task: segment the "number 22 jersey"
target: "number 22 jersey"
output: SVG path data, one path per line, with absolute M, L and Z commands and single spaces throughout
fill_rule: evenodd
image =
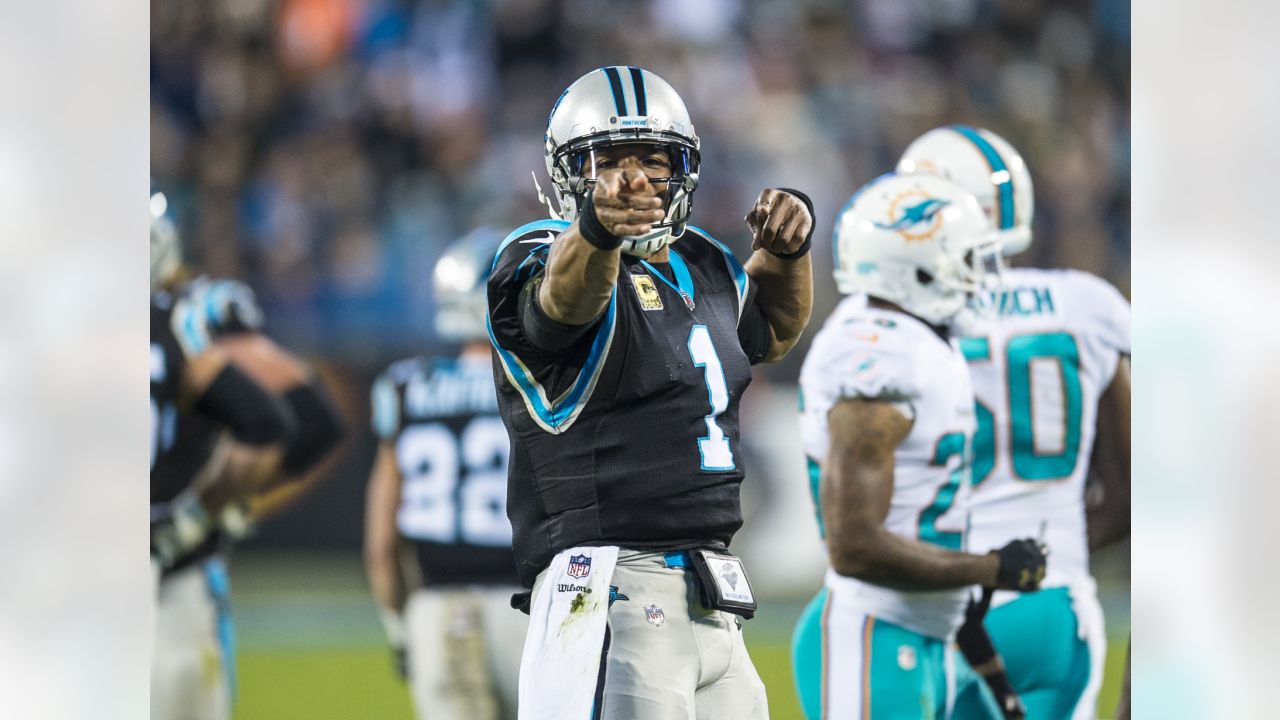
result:
M 395 519 L 400 535 L 412 542 L 426 587 L 454 585 L 515 585 L 516 577 L 511 548 L 511 527 L 506 515 L 507 435 L 498 413 L 489 358 L 464 355 L 458 358 L 413 358 L 395 363 L 375 381 L 372 392 L 372 417 L 376 436 L 392 445 L 402 478 L 401 501 Z

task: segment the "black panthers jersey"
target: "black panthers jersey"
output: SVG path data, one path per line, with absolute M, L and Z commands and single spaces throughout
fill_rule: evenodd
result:
M 220 423 L 194 412 L 180 413 L 176 407 L 177 389 L 185 363 L 219 337 L 241 332 L 255 331 L 261 327 L 262 315 L 252 291 L 242 283 L 232 280 L 213 280 L 202 276 L 174 292 L 152 293 L 151 348 L 152 453 L 151 500 L 152 505 L 170 501 L 191 484 L 195 477 L 208 462 L 224 428 Z M 175 570 L 214 552 L 220 544 L 219 533 L 213 533 L 207 541 L 171 569 Z
M 206 348 L 209 342 L 206 325 L 195 307 L 185 296 L 156 291 L 151 296 L 150 361 L 151 439 L 151 484 L 150 499 L 152 504 L 170 501 L 189 485 L 197 469 L 208 457 L 208 448 L 195 467 L 188 467 L 184 459 L 191 449 L 178 444 L 179 433 L 191 417 L 180 415 L 178 408 L 179 390 L 187 361 Z
M 415 358 L 395 363 L 375 382 L 372 393 L 373 426 L 377 437 L 393 446 L 402 482 L 396 525 L 401 536 L 412 541 L 425 583 L 430 586 L 469 584 L 516 584 L 510 525 L 506 512 L 507 468 L 509 441 L 498 410 L 489 358 L 463 357 L 456 358 Z
M 247 286 L 235 280 L 212 280 L 201 276 L 173 293 L 159 292 L 152 294 L 151 344 L 153 424 L 151 502 L 167 502 L 187 487 L 209 459 L 223 426 L 194 412 L 180 418 L 175 408 L 176 388 L 186 359 L 200 352 L 220 336 L 260 329 L 262 316 L 252 292 Z M 157 382 L 158 373 L 165 380 Z
M 739 402 L 751 378 L 751 365 L 764 358 L 770 333 L 745 271 L 729 249 L 700 229 L 690 227 L 670 248 L 670 262 L 663 267 L 623 254 L 616 287 L 602 316 L 576 345 L 556 354 L 541 351 L 525 336 L 520 319 L 521 288 L 542 272 L 552 241 L 569 223 L 548 219 L 527 225 L 511 234 L 499 250 L 488 286 L 491 330 L 500 407 L 512 440 L 509 500 L 516 558 L 523 585 L 530 586 L 557 551 L 579 545 L 677 549 L 728 544 L 742 523 L 739 490 L 743 475 L 738 416 Z

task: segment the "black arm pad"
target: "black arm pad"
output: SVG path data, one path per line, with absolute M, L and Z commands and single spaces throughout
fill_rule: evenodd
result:
M 540 275 L 527 282 L 521 291 L 520 303 L 518 309 L 522 329 L 526 337 L 535 347 L 546 352 L 557 352 L 569 347 L 583 337 L 587 331 L 598 323 L 599 317 L 583 325 L 571 325 L 559 322 L 547 315 L 538 302 L 538 293 L 543 277 Z
M 236 439 L 247 444 L 264 445 L 280 442 L 286 445 L 293 439 L 297 429 L 294 413 L 287 406 L 233 365 L 228 364 L 215 378 L 195 404 L 195 410 L 225 424 Z
M 346 432 L 345 422 L 328 392 L 319 379 L 313 379 L 310 383 L 294 387 L 284 394 L 284 400 L 297 418 L 298 428 L 293 440 L 287 446 L 282 468 L 289 475 L 298 475 L 313 467 L 341 441 Z

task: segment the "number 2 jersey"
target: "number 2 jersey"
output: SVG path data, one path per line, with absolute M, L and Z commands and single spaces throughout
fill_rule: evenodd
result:
M 975 427 L 972 392 L 968 372 L 957 340 L 946 341 L 925 324 L 912 316 L 870 306 L 864 294 L 845 297 L 817 334 L 801 370 L 801 433 L 810 468 L 811 487 L 822 518 L 817 483 L 830 446 L 829 412 L 842 398 L 890 401 L 913 422 L 908 434 L 894 452 L 894 489 L 884 527 L 898 536 L 962 551 L 964 542 L 970 444 Z M 858 606 L 868 614 L 930 637 L 947 638 L 961 622 L 969 588 L 932 591 L 899 591 L 828 571 L 827 586 L 834 592 L 854 592 Z
M 992 316 L 976 322 L 962 342 L 974 384 L 978 422 L 974 458 L 970 550 L 981 553 L 1017 538 L 1044 536 L 1050 550 L 1044 587 L 1062 586 L 1089 579 L 1084 492 L 1094 440 L 1098 399 L 1111 383 L 1121 354 L 1130 353 L 1130 312 L 1128 303 L 1113 286 L 1090 274 L 1067 270 L 1012 269 L 1004 272 L 1004 290 L 996 297 Z M 1014 598 L 1011 593 L 997 593 L 996 603 Z
M 522 583 L 528 588 L 557 551 L 582 544 L 673 550 L 727 545 L 742 523 L 739 492 L 744 470 L 739 443 L 738 405 L 751 377 L 751 366 L 767 353 L 769 330 L 763 313 L 755 303 L 749 278 L 730 250 L 704 232 L 691 227 L 670 246 L 670 263 L 665 267 L 622 254 L 616 286 L 602 315 L 577 342 L 561 352 L 543 352 L 526 337 L 521 320 L 522 289 L 542 273 L 553 241 L 570 223 L 547 219 L 524 226 L 510 235 L 498 252 L 488 284 L 491 338 L 498 358 L 498 399 L 512 442 L 509 500 L 516 558 Z
M 515 565 L 511 550 L 511 527 L 506 512 L 508 437 L 498 412 L 491 361 L 487 355 L 464 355 L 458 358 L 413 358 L 395 363 L 375 381 L 372 393 L 373 426 L 377 437 L 393 446 L 402 481 L 396 524 L 400 535 L 412 542 L 426 587 L 454 585 L 516 585 Z

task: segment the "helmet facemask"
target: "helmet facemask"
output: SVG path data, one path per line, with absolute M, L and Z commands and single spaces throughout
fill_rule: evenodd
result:
M 619 145 L 647 145 L 666 152 L 670 160 L 672 173 L 669 178 L 649 178 L 649 183 L 666 187 L 659 189 L 667 214 L 663 221 L 653 224 L 650 232 L 642 236 L 623 236 L 621 249 L 624 253 L 640 256 L 650 255 L 681 236 L 685 230 L 692 208 L 692 194 L 697 188 L 700 157 L 698 148 L 676 133 L 634 131 L 630 132 L 605 132 L 582 137 L 551 152 L 552 177 L 562 219 L 573 221 L 578 217 L 596 180 L 596 151 L 602 148 Z

